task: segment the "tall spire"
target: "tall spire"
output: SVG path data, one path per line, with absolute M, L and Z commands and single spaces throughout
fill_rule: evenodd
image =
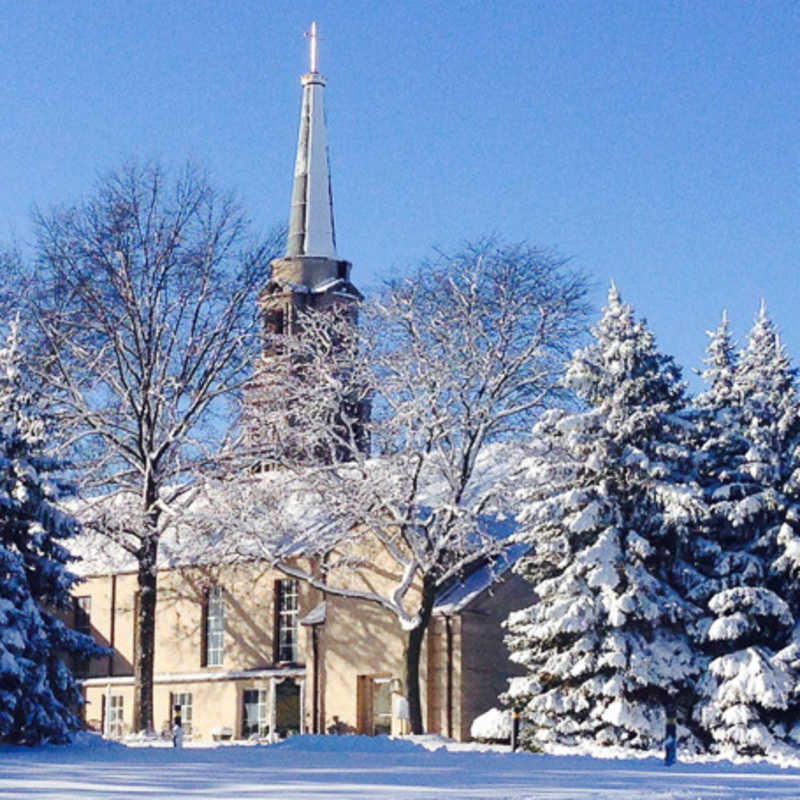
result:
M 286 257 L 310 256 L 314 257 L 335 258 L 336 254 L 332 199 L 328 159 L 324 110 L 324 96 L 325 78 L 318 72 L 318 43 L 319 39 L 316 22 L 312 22 L 310 31 L 306 35 L 309 39 L 310 72 L 301 77 L 303 89 L 302 107 L 295 169 Z

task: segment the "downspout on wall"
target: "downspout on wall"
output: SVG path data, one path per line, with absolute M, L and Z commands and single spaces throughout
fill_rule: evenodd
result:
M 445 619 L 446 645 L 446 725 L 447 737 L 452 739 L 453 735 L 453 644 L 452 617 L 446 614 Z
M 117 591 L 117 575 L 112 573 L 111 578 L 110 607 L 109 646 L 110 650 L 108 658 L 108 676 L 114 676 L 114 660 L 115 638 L 116 603 Z
M 312 701 L 312 733 L 316 734 L 320 733 L 319 727 L 319 649 L 318 626 L 314 625 L 312 628 L 312 648 L 313 670 Z

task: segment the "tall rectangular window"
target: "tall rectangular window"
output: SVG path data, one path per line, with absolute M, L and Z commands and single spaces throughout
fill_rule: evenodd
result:
M 76 631 L 91 636 L 91 596 L 80 596 L 78 597 L 73 597 L 73 626 Z M 73 669 L 76 676 L 80 677 L 84 677 L 88 675 L 90 670 L 90 660 L 86 658 L 76 657 L 73 660 Z
M 186 737 L 190 737 L 192 733 L 193 703 L 192 692 L 182 692 L 180 693 L 172 693 L 171 712 L 173 719 L 176 711 L 176 706 L 180 707 L 181 726 Z
M 264 689 L 250 689 L 243 692 L 242 738 L 249 738 L 253 736 L 265 737 L 268 733 L 269 724 L 268 717 L 268 692 Z
M 276 662 L 298 662 L 298 593 L 298 581 L 294 579 L 285 579 L 276 581 Z
M 121 739 L 124 734 L 124 716 L 123 695 L 111 695 L 109 699 L 107 726 L 107 737 L 115 739 Z
M 225 616 L 223 591 L 217 584 L 209 589 L 206 596 L 205 643 L 205 666 L 218 666 L 223 665 Z

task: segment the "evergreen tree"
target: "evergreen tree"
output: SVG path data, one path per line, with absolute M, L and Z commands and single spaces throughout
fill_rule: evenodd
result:
M 796 387 L 796 371 L 792 366 L 778 333 L 763 304 L 750 333 L 747 346 L 742 354 L 734 388 L 740 398 L 749 446 L 742 469 L 760 486 L 760 491 L 752 497 L 749 508 L 750 520 L 757 521 L 762 534 L 757 546 L 769 558 L 770 568 L 769 585 L 789 602 L 795 617 L 800 616 L 800 587 L 798 583 L 798 556 L 796 551 L 800 544 L 796 534 L 800 515 L 798 508 L 798 444 L 800 440 L 800 409 Z
M 702 489 L 708 513 L 701 527 L 696 528 L 690 542 L 683 577 L 683 594 L 693 602 L 705 608 L 709 599 L 724 586 L 719 576 L 746 572 L 759 564 L 728 564 L 729 553 L 722 547 L 730 533 L 727 521 L 727 507 L 731 492 L 739 491 L 740 477 L 732 466 L 737 456 L 747 449 L 734 415 L 733 386 L 735 378 L 736 355 L 727 316 L 723 314 L 722 322 L 715 332 L 707 332 L 710 338 L 705 361 L 707 366 L 702 375 L 708 384 L 708 389 L 694 398 L 690 428 L 696 477 Z M 756 581 L 764 577 L 760 568 L 756 573 Z
M 69 741 L 70 733 L 81 725 L 76 712 L 82 702 L 80 691 L 62 658 L 66 657 L 87 658 L 105 653 L 90 637 L 70 630 L 56 614 L 57 610 L 70 608 L 70 589 L 77 579 L 65 568 L 70 556 L 60 541 L 74 535 L 77 525 L 72 518 L 53 505 L 68 488 L 56 478 L 61 465 L 44 453 L 48 430 L 46 421 L 36 404 L 36 394 L 26 370 L 17 322 L 12 324 L 6 346 L 0 350 L 0 740 L 28 744 Z
M 512 659 L 527 668 L 526 677 L 512 680 L 505 701 L 524 708 L 523 715 L 531 725 L 531 741 L 595 742 L 643 747 L 657 746 L 664 740 L 664 704 L 686 701 L 693 679 L 701 672 L 687 632 L 699 613 L 676 592 L 690 523 L 704 511 L 690 479 L 691 458 L 685 445 L 684 388 L 673 360 L 657 352 L 653 337 L 612 285 L 604 315 L 594 332 L 594 342 L 573 356 L 565 380 L 587 407 L 579 412 L 553 411 L 543 417 L 533 431 L 532 454 L 521 470 L 521 538 L 532 547 L 517 569 L 534 586 L 535 604 L 509 616 L 507 642 Z
M 743 468 L 744 458 L 750 447 L 742 407 L 736 387 L 738 360 L 727 317 L 724 313 L 718 330 L 708 333 L 710 338 L 705 361 L 707 367 L 702 374 L 709 387 L 694 399 L 693 429 L 697 478 L 702 488 L 708 512 L 704 522 L 692 538 L 689 561 L 696 574 L 695 582 L 687 582 L 687 594 L 695 602 L 705 607 L 716 593 L 731 587 L 747 585 L 760 586 L 766 580 L 766 569 L 763 559 L 753 551 L 754 527 L 745 523 L 742 513 L 748 506 L 741 501 L 759 491 L 759 485 Z
M 742 354 L 735 360 L 726 319 L 711 339 L 704 376 L 710 387 L 696 399 L 702 443 L 699 470 L 710 512 L 705 537 L 698 537 L 697 542 L 709 542 L 703 553 L 712 555 L 708 578 L 693 598 L 707 606 L 710 617 L 699 642 L 710 659 L 709 669 L 699 687 L 702 697 L 694 713 L 710 738 L 713 749 L 723 752 L 766 753 L 788 738 L 797 706 L 795 687 L 798 681 L 795 648 L 790 645 L 796 616 L 788 602 L 787 584 L 777 578 L 777 566 L 787 526 L 782 524 L 790 507 L 783 489 L 791 447 L 798 430 L 793 371 L 763 304 Z

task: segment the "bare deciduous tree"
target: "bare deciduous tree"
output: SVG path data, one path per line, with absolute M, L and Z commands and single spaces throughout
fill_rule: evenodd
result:
M 281 468 L 262 477 L 227 481 L 217 526 L 235 537 L 242 555 L 268 557 L 278 568 L 329 593 L 373 601 L 395 614 L 406 633 L 405 675 L 412 731 L 423 732 L 418 673 L 421 650 L 438 592 L 483 560 L 497 554 L 504 544 L 482 523 L 496 500 L 497 485 L 485 468 L 492 462 L 491 444 L 511 440 L 528 429 L 536 415 L 556 399 L 564 360 L 586 323 L 585 280 L 552 255 L 522 246 L 498 247 L 490 241 L 423 265 L 412 277 L 389 285 L 377 300 L 361 306 L 359 324 L 354 326 L 352 310 L 301 315 L 292 336 L 279 336 L 270 342 L 259 381 L 260 434 L 250 440 L 258 445 L 254 458 Z M 384 590 L 353 579 L 376 555 L 376 544 L 396 580 Z M 357 412 L 367 402 L 373 407 L 366 429 L 372 449 L 363 448 L 363 421 Z M 301 566 L 297 553 L 311 557 L 311 567 Z
M 38 257 L 27 300 L 41 335 L 41 378 L 57 405 L 61 431 L 87 505 L 81 514 L 84 524 L 116 540 L 137 562 L 139 588 L 136 624 L 134 730 L 153 728 L 152 690 L 159 539 L 170 516 L 180 510 L 196 476 L 215 456 L 215 449 L 228 430 L 233 398 L 241 389 L 261 346 L 256 297 L 268 277 L 268 262 L 277 249 L 279 234 L 256 246 L 247 239 L 247 222 L 233 199 L 219 194 L 191 165 L 172 178 L 155 165 L 126 167 L 102 179 L 92 199 L 74 207 L 37 215 Z

